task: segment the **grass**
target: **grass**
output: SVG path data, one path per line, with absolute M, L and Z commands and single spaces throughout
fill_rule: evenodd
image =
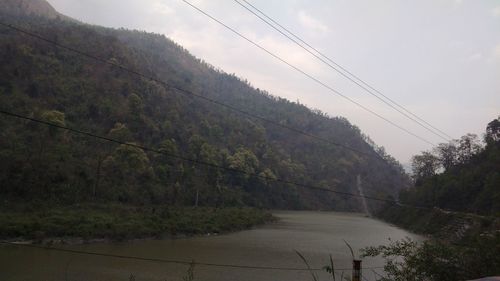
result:
M 274 220 L 273 216 L 268 212 L 261 210 L 249 208 L 224 208 L 218 209 L 206 207 L 191 208 L 187 207 L 149 206 L 134 206 L 114 204 L 82 204 L 70 206 L 33 208 L 21 206 L 2 206 L 0 214 L 0 239 L 31 239 L 40 241 L 47 238 L 69 238 L 98 239 L 125 240 L 137 238 L 175 236 L 185 235 L 189 236 L 211 233 L 223 233 L 245 229 Z

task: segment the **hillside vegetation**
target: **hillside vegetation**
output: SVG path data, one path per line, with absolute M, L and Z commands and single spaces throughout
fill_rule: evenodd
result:
M 500 275 L 500 191 L 500 117 L 487 124 L 483 145 L 476 135 L 468 134 L 457 140 L 441 144 L 431 151 L 425 151 L 413 157 L 412 164 L 415 186 L 401 191 L 400 200 L 403 205 L 388 205 L 378 211 L 377 216 L 385 220 L 415 232 L 428 235 L 429 239 L 421 244 L 409 240 L 391 241 L 389 244 L 365 249 L 364 256 L 381 256 L 386 259 L 385 271 L 388 276 L 379 280 L 434 280 L 439 281 L 470 280 L 482 277 Z M 422 206 L 417 208 L 410 206 Z
M 441 144 L 432 152 L 424 152 L 420 155 L 414 156 L 413 163 L 416 187 L 402 191 L 400 197 L 402 202 L 414 205 L 418 204 L 429 206 L 434 206 L 447 210 L 485 215 L 500 215 L 500 118 L 492 121 L 487 125 L 484 140 L 484 147 L 480 142 L 476 135 L 470 134 L 463 136 L 460 140 L 456 140 L 446 144 Z
M 476 135 L 468 134 L 457 140 L 441 144 L 431 151 L 425 151 L 413 157 L 412 163 L 415 186 L 401 191 L 399 198 L 401 203 L 411 206 L 419 206 L 424 208 L 418 208 L 389 205 L 381 209 L 378 214 L 381 218 L 417 232 L 454 240 L 459 240 L 468 236 L 475 236 L 485 232 L 500 230 L 500 155 L 500 118 L 491 121 L 487 126 L 483 146 Z
M 63 16 L 48 17 L 27 11 L 23 13 L 14 12 L 3 4 L 0 20 L 18 26 L 63 45 L 78 49 L 108 61 L 128 67 L 177 87 L 227 104 L 277 122 L 373 155 L 379 154 L 383 159 L 359 154 L 235 112 L 150 80 L 133 75 L 110 65 L 99 62 L 6 28 L 0 28 L 0 103 L 2 109 L 126 142 L 134 143 L 189 158 L 272 178 L 331 188 L 339 191 L 355 193 L 356 176 L 361 174 L 366 195 L 383 197 L 395 194 L 409 182 L 400 164 L 377 146 L 355 126 L 342 117 L 332 117 L 298 103 L 279 98 L 253 87 L 246 81 L 215 68 L 190 54 L 180 46 L 161 35 L 137 31 L 109 29 L 70 21 Z M 306 189 L 282 183 L 195 164 L 128 146 L 110 143 L 2 115 L 0 119 L 0 194 L 4 200 L 34 202 L 63 205 L 87 202 L 114 202 L 137 205 L 160 204 L 175 206 L 248 206 L 272 208 L 359 210 L 358 199 Z

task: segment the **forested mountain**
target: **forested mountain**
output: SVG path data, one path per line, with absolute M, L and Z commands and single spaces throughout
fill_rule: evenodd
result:
M 162 35 L 130 30 L 106 28 L 79 23 L 48 9 L 45 1 L 0 0 L 0 21 L 19 27 L 58 43 L 126 67 L 163 81 L 174 87 L 189 91 L 340 144 L 351 147 L 371 155 L 379 154 L 382 158 L 367 156 L 240 114 L 218 105 L 100 62 L 4 27 L 0 27 L 0 109 L 131 143 L 135 143 L 177 155 L 269 177 L 330 188 L 342 192 L 357 193 L 356 176 L 361 175 L 365 195 L 383 197 L 395 194 L 410 183 L 400 164 L 378 147 L 355 126 L 342 117 L 332 117 L 296 102 L 291 102 L 255 88 L 246 81 L 218 69 L 191 55 L 183 48 Z M 348 210 L 359 210 L 359 199 L 306 189 L 291 185 L 195 164 L 128 146 L 110 143 L 6 116 L 0 116 L 0 195 L 6 200 L 44 201 L 65 204 L 94 201 L 139 204 L 203 205 L 214 206 L 251 206 L 281 208 L 302 208 Z
M 467 134 L 459 140 L 441 144 L 432 151 L 428 151 L 413 157 L 413 166 L 415 181 L 415 188 L 401 191 L 401 201 L 413 205 L 435 206 L 447 210 L 476 213 L 484 215 L 500 215 L 500 118 L 490 121 L 486 127 L 484 142 L 486 146 L 483 146 L 477 136 L 472 134 Z
M 16 15 L 20 16 L 29 15 L 33 15 L 40 16 L 53 19 L 58 17 L 63 18 L 70 19 L 62 15 L 57 12 L 48 2 L 41 0 L 1 0 L 0 3 L 2 9 L 4 13 L 8 13 L 11 15 Z
M 500 259 L 498 254 L 500 250 L 500 117 L 487 124 L 483 143 L 475 134 L 468 134 L 457 140 L 453 140 L 448 143 L 442 143 L 433 149 L 414 156 L 412 160 L 412 167 L 415 186 L 402 190 L 399 197 L 402 205 L 388 204 L 377 212 L 378 217 L 414 232 L 428 235 L 429 239 L 418 246 L 416 242 L 404 241 L 391 242 L 389 246 L 381 246 L 368 249 L 368 256 L 382 255 L 386 260 L 385 272 L 389 275 L 388 280 L 471 280 L 487 276 L 498 276 L 500 272 Z M 394 265 L 394 259 L 404 260 L 403 264 Z M 414 208 L 419 205 L 424 208 Z

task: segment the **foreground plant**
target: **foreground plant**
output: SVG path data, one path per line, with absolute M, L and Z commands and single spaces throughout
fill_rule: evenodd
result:
M 498 254 L 500 251 L 500 233 L 493 236 L 480 236 L 468 241 L 463 241 L 459 244 L 451 244 L 435 240 L 426 241 L 420 244 L 408 238 L 396 241 L 389 240 L 389 244 L 373 247 L 369 247 L 362 249 L 362 257 L 371 257 L 380 256 L 385 259 L 385 263 L 384 269 L 386 276 L 380 276 L 380 281 L 447 281 L 466 280 L 489 276 L 500 275 L 500 257 Z
M 331 277 L 333 281 L 336 281 L 336 276 L 334 275 L 339 273 L 334 271 L 336 270 L 335 269 L 332 256 L 330 253 L 329 258 L 329 265 L 324 266 L 322 269 L 323 270 L 330 274 Z M 313 281 L 319 281 L 319 277 L 315 274 L 314 269 L 311 268 L 308 261 L 307 260 L 299 251 L 295 250 L 298 256 L 299 256 L 306 266 L 308 271 L 311 275 Z M 345 276 L 344 278 L 344 272 L 343 270 L 340 274 L 340 281 L 350 281 L 352 280 L 350 276 Z M 353 260 L 355 259 L 354 251 L 350 245 L 347 241 L 343 240 L 349 249 Z

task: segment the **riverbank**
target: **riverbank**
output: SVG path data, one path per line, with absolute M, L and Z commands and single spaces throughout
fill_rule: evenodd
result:
M 280 219 L 277 223 L 270 223 L 244 231 L 235 232 L 225 235 L 217 235 L 208 237 L 196 235 L 187 239 L 153 239 L 133 240 L 122 243 L 86 243 L 78 245 L 56 245 L 54 248 L 96 253 L 164 260 L 233 265 L 245 265 L 259 267 L 305 268 L 305 264 L 296 253 L 294 249 L 302 253 L 312 268 L 321 268 L 329 263 L 329 255 L 332 255 L 335 268 L 340 275 L 345 270 L 344 276 L 350 275 L 352 264 L 351 254 L 344 241 L 345 239 L 355 250 L 368 246 L 386 243 L 388 237 L 396 241 L 409 236 L 416 240 L 420 240 L 419 236 L 359 214 L 349 213 L 302 211 L 273 211 L 273 215 Z M 151 262 L 137 260 L 80 254 L 74 254 L 35 247 L 19 247 L 15 245 L 0 245 L 0 280 L 19 281 L 28 281 L 51 280 L 55 281 L 74 280 L 101 280 L 118 281 L 129 280 L 132 274 L 137 281 L 148 280 L 154 281 L 175 280 L 182 280 L 190 266 L 175 263 Z M 194 280 L 213 281 L 274 281 L 278 280 L 295 281 L 312 280 L 308 271 L 274 270 L 261 270 L 242 268 L 196 265 L 194 269 Z M 378 267 L 383 265 L 383 259 L 378 257 L 363 260 L 364 268 Z M 325 271 L 315 271 L 319 280 L 331 280 L 331 275 Z M 369 273 L 364 276 L 370 281 L 375 281 L 372 272 L 368 269 Z
M 437 208 L 429 209 L 422 209 L 392 205 L 384 208 L 377 213 L 376 217 L 382 220 L 418 234 L 426 235 L 433 238 L 445 240 L 449 242 L 458 242 L 469 237 L 473 237 L 481 235 L 493 235 L 500 230 L 500 219 L 490 216 L 482 216 L 465 213 L 448 211 Z
M 76 244 L 95 241 L 119 241 L 148 238 L 169 238 L 203 235 L 214 235 L 242 230 L 277 220 L 269 211 L 247 208 L 172 207 L 168 206 L 135 206 L 116 204 L 79 204 L 70 206 L 48 207 L 41 206 L 36 208 L 18 205 L 2 206 L 0 214 L 0 239 L 12 241 L 23 241 L 37 243 L 63 243 Z
M 475 214 L 445 210 L 437 208 L 422 209 L 399 206 L 387 206 L 376 214 L 379 218 L 413 232 L 427 235 L 430 239 L 419 245 L 409 241 L 400 241 L 394 242 L 388 246 L 381 246 L 369 249 L 367 256 L 382 255 L 386 256 L 385 272 L 389 274 L 389 279 L 393 280 L 470 280 L 488 276 L 499 276 L 500 262 L 500 219 L 493 216 L 482 216 Z M 399 266 L 395 267 L 392 261 L 395 257 L 405 261 Z

